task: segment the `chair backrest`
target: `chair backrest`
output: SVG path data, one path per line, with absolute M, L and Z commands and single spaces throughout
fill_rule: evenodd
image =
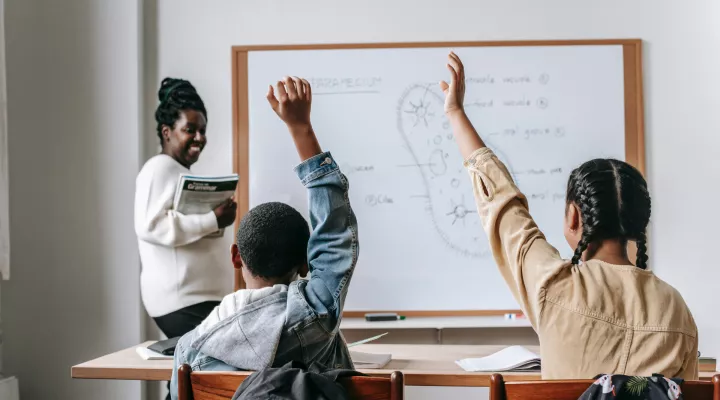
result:
M 178 394 L 180 400 L 220 400 L 231 399 L 237 389 L 248 376 L 247 373 L 218 371 L 219 372 L 192 372 L 190 366 L 186 364 L 179 367 L 178 382 Z M 375 377 L 351 377 L 338 380 L 347 390 L 352 400 L 404 400 L 404 378 L 402 372 L 396 371 L 389 378 Z
M 595 380 L 549 380 L 505 382 L 503 376 L 499 374 L 491 375 L 490 400 L 550 400 L 577 400 Z M 690 400 L 720 400 L 720 375 L 715 375 L 712 381 L 685 381 L 681 386 L 684 398 Z

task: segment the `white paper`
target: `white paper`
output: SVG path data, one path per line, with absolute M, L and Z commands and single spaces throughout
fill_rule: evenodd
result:
M 469 358 L 456 361 L 457 364 L 466 371 L 471 372 L 510 371 L 540 370 L 540 357 L 536 354 L 522 346 L 511 346 L 489 356 L 478 358 Z
M 387 365 L 392 359 L 392 354 L 382 354 L 366 353 L 354 351 L 350 351 L 351 358 L 356 369 L 380 369 Z
M 145 360 L 172 360 L 174 356 L 170 355 L 164 355 L 149 349 L 145 347 L 140 346 L 135 349 L 139 356 Z
M 348 344 L 348 348 L 367 343 L 374 341 L 388 334 L 388 332 L 385 332 L 385 333 L 372 337 L 355 342 Z

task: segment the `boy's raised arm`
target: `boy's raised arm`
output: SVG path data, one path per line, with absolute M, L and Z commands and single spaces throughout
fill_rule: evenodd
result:
M 268 102 L 279 117 L 285 122 L 292 137 L 301 160 L 304 161 L 323 152 L 311 127 L 310 117 L 312 98 L 311 86 L 306 80 L 295 77 L 286 77 L 281 81 L 277 81 L 277 90 L 270 85 L 267 95 Z
M 337 327 L 347 292 L 348 285 L 357 261 L 358 247 L 357 220 L 349 204 L 347 179 L 340 171 L 337 164 L 329 152 L 322 152 L 310 122 L 312 95 L 310 84 L 306 80 L 295 77 L 287 77 L 277 83 L 276 88 L 270 86 L 267 96 L 268 101 L 275 112 L 286 124 L 294 142 L 302 163 L 296 167 L 296 173 L 308 190 L 311 227 L 312 231 L 308 246 L 308 261 L 311 277 L 305 289 L 308 302 L 318 314 L 328 314 L 334 317 L 332 321 L 333 329 Z

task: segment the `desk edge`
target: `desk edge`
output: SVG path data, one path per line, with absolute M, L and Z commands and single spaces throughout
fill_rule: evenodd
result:
M 76 379 L 96 379 L 119 380 L 161 381 L 169 381 L 172 374 L 172 370 L 162 369 L 132 369 L 119 367 L 117 368 L 107 368 L 89 367 L 81 365 L 71 367 L 71 378 Z

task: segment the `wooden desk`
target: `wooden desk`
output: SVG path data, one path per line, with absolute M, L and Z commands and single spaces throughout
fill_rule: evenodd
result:
M 368 344 L 354 347 L 353 350 L 370 353 L 391 353 L 394 359 L 383 370 L 361 370 L 361 372 L 375 376 L 388 376 L 391 372 L 398 370 L 403 372 L 406 386 L 447 386 L 488 387 L 491 373 L 472 373 L 464 371 L 454 362 L 462 358 L 486 356 L 503 348 L 505 346 L 449 345 L 401 345 Z M 145 361 L 137 354 L 134 346 L 72 367 L 72 378 L 85 379 L 155 380 L 169 380 L 173 364 L 171 360 Z M 541 375 L 534 373 L 502 373 L 506 381 L 521 380 L 539 380 Z M 700 379 L 710 380 L 715 373 L 703 372 Z M 532 351 L 539 352 L 538 347 L 528 346 Z M 147 346 L 150 342 L 142 344 Z M 251 372 L 241 372 L 247 374 Z

